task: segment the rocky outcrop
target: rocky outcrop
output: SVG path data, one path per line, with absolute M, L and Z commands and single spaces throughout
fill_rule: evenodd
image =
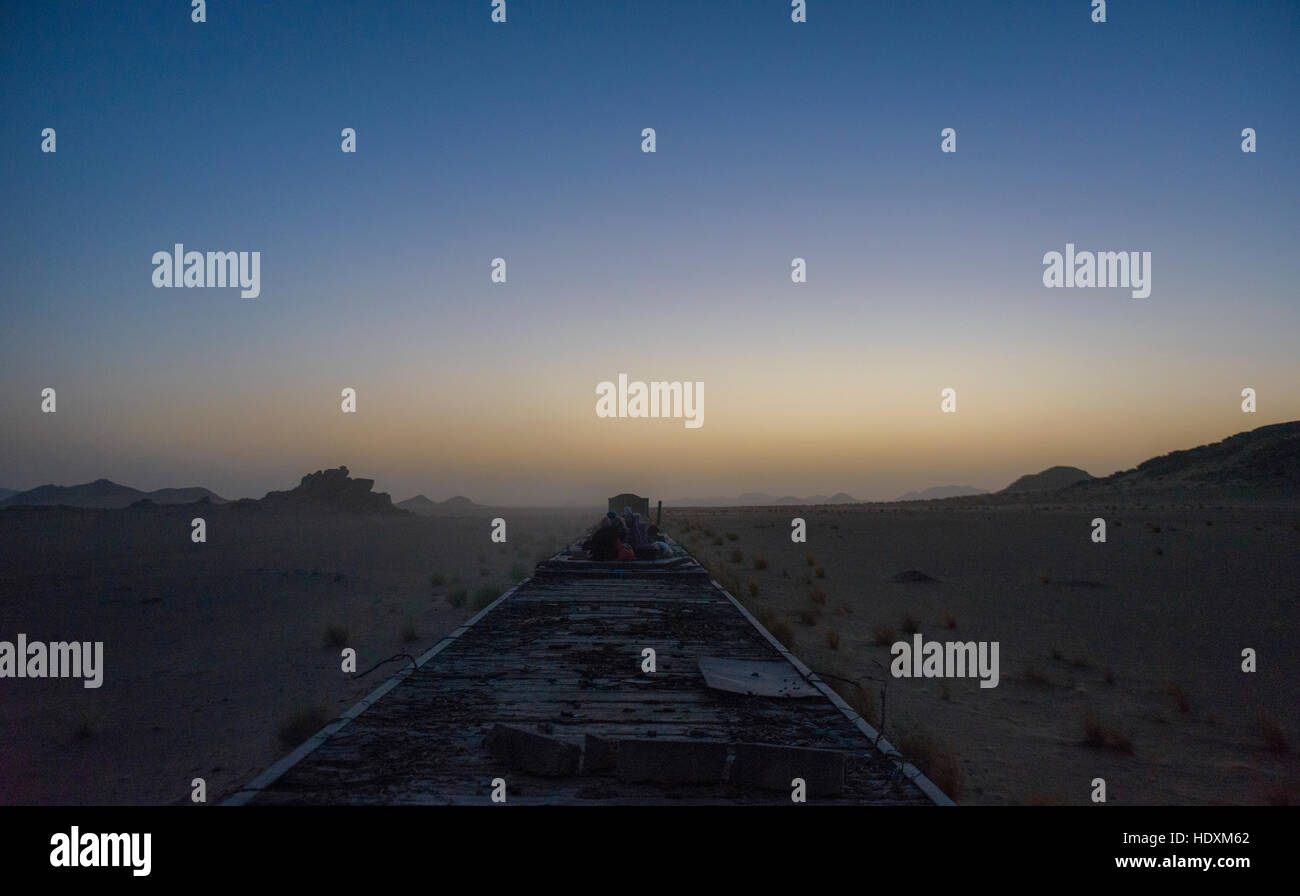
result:
M 394 507 L 388 493 L 372 493 L 374 479 L 350 478 L 346 465 L 339 468 L 322 470 L 305 475 L 298 486 L 292 490 L 268 492 L 261 502 L 265 506 L 276 507 L 333 510 L 348 512 L 376 512 L 399 513 L 404 512 Z

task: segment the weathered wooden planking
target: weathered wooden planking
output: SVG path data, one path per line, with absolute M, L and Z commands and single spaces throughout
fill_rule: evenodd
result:
M 544 779 L 504 767 L 482 745 L 493 724 L 507 724 L 578 744 L 589 734 L 606 738 L 757 742 L 846 752 L 845 788 L 839 797 L 809 802 L 894 805 L 948 801 L 911 766 L 901 768 L 872 744 L 875 734 L 701 570 L 607 576 L 565 571 L 565 563 L 540 564 L 538 576 L 521 584 L 423 656 L 419 668 L 403 670 L 355 708 L 228 801 L 234 803 L 489 803 L 493 778 L 505 778 L 509 804 L 790 803 L 790 793 L 732 786 L 722 781 L 707 785 L 628 784 L 609 774 Z M 700 656 L 789 662 L 820 694 L 812 697 L 763 697 L 708 689 L 697 667 Z M 641 672 L 643 648 L 656 651 L 656 674 Z

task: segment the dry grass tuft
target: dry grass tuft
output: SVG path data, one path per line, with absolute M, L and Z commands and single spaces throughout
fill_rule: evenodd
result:
M 1289 744 L 1281 727 L 1269 714 L 1261 713 L 1256 720 L 1258 730 L 1265 743 L 1266 747 L 1272 752 L 1280 755 L 1289 752 Z
M 898 745 L 899 750 L 907 760 L 917 767 L 937 786 L 954 801 L 959 801 L 964 787 L 964 775 L 958 758 L 948 749 L 923 732 L 915 731 L 903 738 Z
M 1187 695 L 1180 685 L 1170 680 L 1166 679 L 1162 684 L 1160 689 L 1162 693 L 1172 696 L 1175 700 L 1179 712 L 1185 714 L 1190 713 L 1191 709 L 1189 699 Z
M 281 742 L 287 746 L 298 746 L 320 730 L 329 721 L 329 717 L 323 709 L 314 706 L 301 709 L 294 713 L 280 728 L 278 734 Z
M 1102 724 L 1096 712 L 1088 712 L 1084 720 L 1084 744 L 1094 748 L 1108 748 L 1126 755 L 1131 755 L 1135 752 L 1133 743 L 1130 737 Z
M 787 650 L 793 650 L 795 643 L 795 633 L 793 628 L 786 619 L 778 615 L 770 609 L 765 609 L 761 615 L 760 620 L 763 625 Z
M 1053 683 L 1036 666 L 1032 665 L 1027 666 L 1023 675 L 1025 681 L 1032 685 L 1045 686 Z
M 879 722 L 876 692 L 860 683 L 855 684 L 838 680 L 834 680 L 832 686 L 845 702 L 857 713 L 870 724 L 878 726 Z

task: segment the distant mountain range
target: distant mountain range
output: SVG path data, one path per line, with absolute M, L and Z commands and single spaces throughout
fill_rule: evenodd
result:
M 70 486 L 45 485 L 23 492 L 10 492 L 0 500 L 0 506 L 55 506 L 62 505 L 103 509 L 123 508 L 142 500 L 148 500 L 156 504 L 187 504 L 206 498 L 217 504 L 227 503 L 226 499 L 205 488 L 198 487 L 180 488 L 167 488 L 146 492 L 104 479 L 98 479 L 93 482 Z
M 862 503 L 844 492 L 839 492 L 832 496 L 814 495 L 806 497 L 784 496 L 779 497 L 764 493 L 747 493 L 734 497 L 713 496 L 704 498 L 683 498 L 663 502 L 667 505 L 675 507 L 736 506 L 799 506 Z
M 480 506 L 465 496 L 455 496 L 438 503 L 421 494 L 397 503 L 396 507 L 421 515 L 435 515 L 448 512 L 475 508 Z
M 1060 493 L 1064 498 L 1103 493 L 1155 492 L 1182 489 L 1285 495 L 1300 494 L 1300 420 L 1260 427 L 1213 443 L 1148 459 L 1133 469 L 1098 478 L 1077 467 L 1055 466 L 1036 474 L 1022 476 L 997 493 L 990 494 L 976 487 L 950 485 L 904 494 L 898 501 L 933 500 L 986 495 L 985 500 L 1039 493 Z M 204 487 L 167 488 L 146 492 L 104 479 L 73 486 L 44 485 L 25 491 L 0 488 L 0 508 L 28 506 L 67 506 L 116 510 L 144 501 L 157 505 L 189 504 L 200 500 L 242 508 L 253 506 L 318 508 L 348 511 L 406 511 L 427 516 L 480 507 L 465 496 L 457 496 L 438 503 L 421 494 L 394 505 L 387 493 L 374 493 L 372 479 L 352 479 L 346 467 L 308 473 L 294 490 L 268 492 L 262 500 L 245 499 L 232 503 Z M 832 495 L 776 496 L 765 493 L 747 493 L 734 497 L 683 498 L 664 502 L 673 507 L 797 506 L 863 503 L 844 492 Z
M 1072 493 L 1085 493 L 1095 490 L 1111 492 L 1155 492 L 1173 489 L 1215 490 L 1288 495 L 1300 494 L 1300 421 L 1268 425 L 1231 436 L 1219 442 L 1174 452 L 1147 460 L 1130 470 L 1076 484 L 1067 490 Z
M 911 491 L 895 500 L 900 501 L 931 500 L 988 494 L 987 490 L 967 486 L 951 485 L 928 488 L 922 491 Z
M 105 479 L 74 486 L 47 485 L 14 494 L 0 501 L 0 508 L 68 506 L 95 509 L 119 509 L 138 505 L 178 505 L 204 501 L 237 509 L 270 508 L 375 512 L 396 512 L 388 494 L 372 492 L 373 479 L 351 478 L 346 466 L 334 469 L 322 470 L 304 476 L 295 489 L 268 492 L 261 500 L 246 499 L 230 502 L 206 488 L 167 488 L 146 492 Z
M 998 494 L 1012 494 L 1026 492 L 1056 490 L 1095 478 L 1084 470 L 1068 466 L 1054 466 L 1039 473 L 1022 476 L 1002 490 Z

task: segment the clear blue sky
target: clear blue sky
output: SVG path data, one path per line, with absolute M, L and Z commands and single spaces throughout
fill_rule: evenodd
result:
M 660 494 L 846 491 L 869 498 L 952 481 L 995 488 L 1030 470 L 1067 462 L 1104 474 L 1162 452 L 1300 415 L 1296 334 L 1300 332 L 1300 3 L 1110 2 L 1106 25 L 1089 21 L 1089 2 L 809 2 L 809 23 L 792 25 L 785 0 L 634 2 L 511 0 L 507 25 L 491 24 L 489 2 L 209 2 L 206 24 L 191 23 L 187 2 L 6 3 L 0 15 L 0 188 L 6 200 L 0 231 L 1 486 L 20 488 L 106 477 L 144 488 L 201 483 L 233 497 L 285 486 L 310 469 L 343 462 L 395 494 L 559 501 L 635 488 Z M 657 421 L 595 421 L 593 386 L 624 371 L 644 379 L 704 380 L 710 387 L 706 427 L 690 433 Z M 1140 302 L 1116 290 L 1043 290 L 1041 255 L 1065 245 L 1153 252 L 1153 296 Z M 263 294 L 151 288 L 151 256 L 178 241 L 195 250 L 260 250 Z M 967 401 L 936 443 L 938 389 L 951 385 Z M 1242 416 L 1235 397 L 1246 384 L 1261 390 L 1260 414 Z M 340 421 L 340 387 L 359 388 L 358 419 Z M 488 262 L 499 254 L 509 261 L 509 284 L 489 284 Z M 57 419 L 38 413 L 41 387 L 59 388 Z M 791 257 L 808 258 L 809 283 L 789 283 Z M 938 152 L 943 127 L 957 128 L 958 153 Z M 641 128 L 657 128 L 658 153 L 640 153 Z M 341 128 L 357 129 L 358 153 L 340 153 Z M 1255 127 L 1260 151 L 1243 155 L 1239 133 Z M 43 127 L 57 129 L 57 154 L 39 151 Z

